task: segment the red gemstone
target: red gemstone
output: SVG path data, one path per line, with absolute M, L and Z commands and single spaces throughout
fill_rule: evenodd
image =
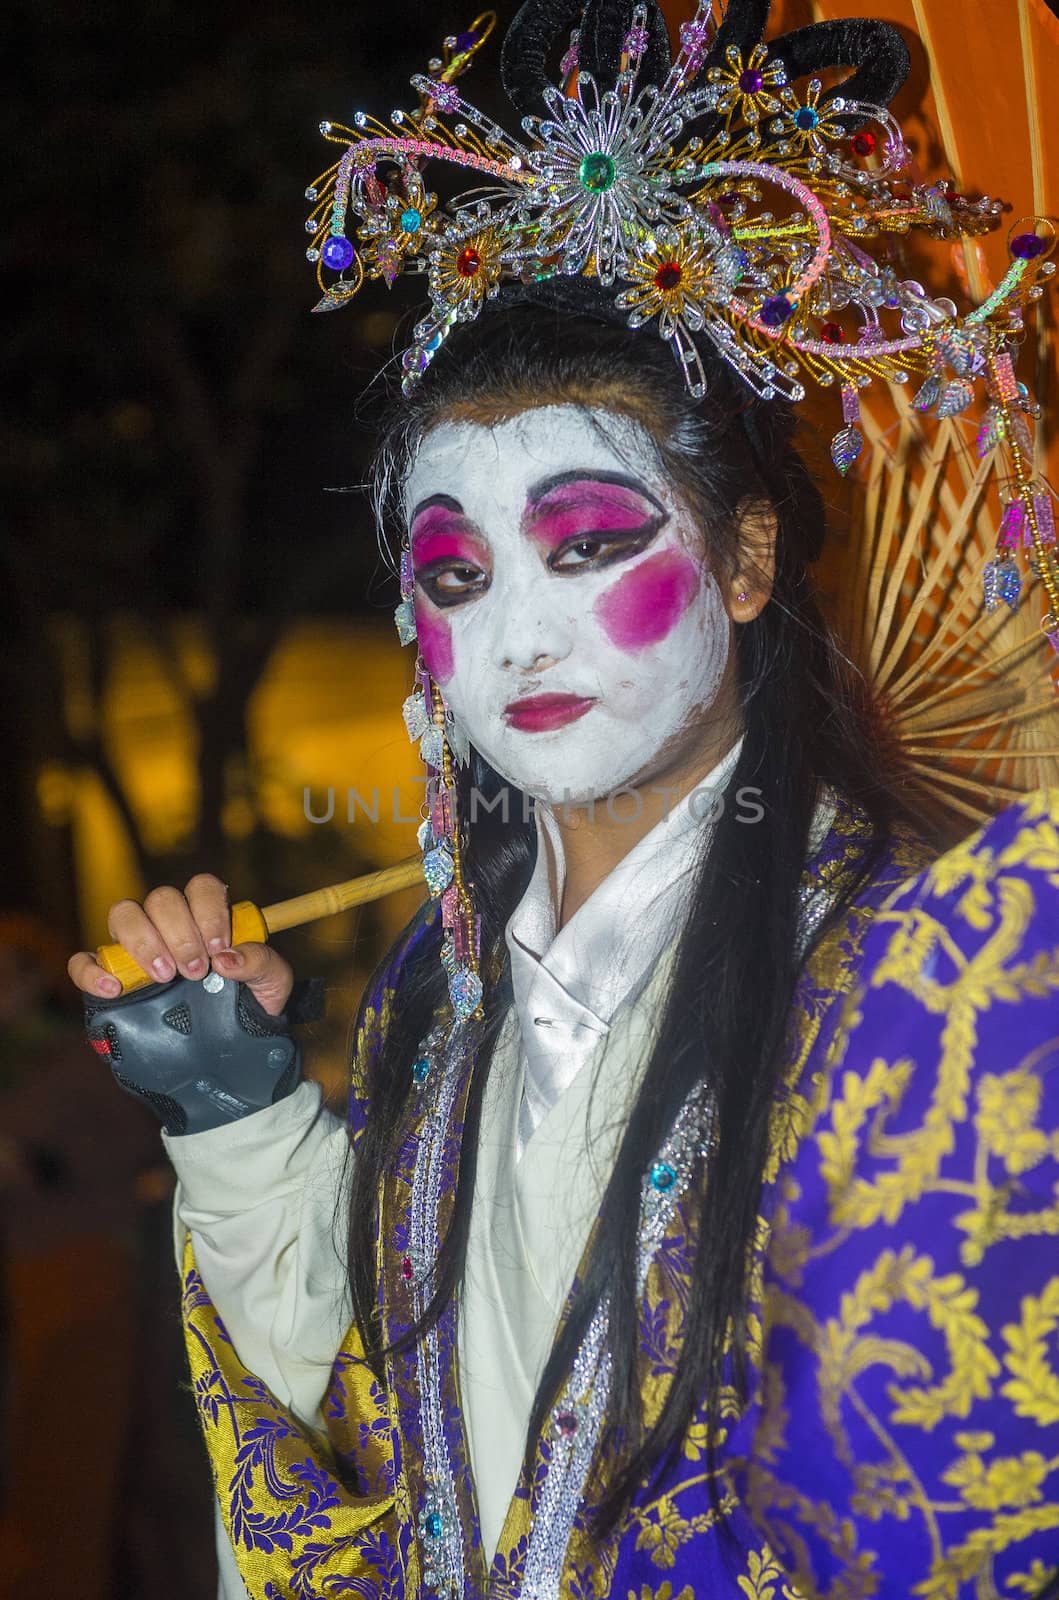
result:
M 659 290 L 668 291 L 674 289 L 680 282 L 682 278 L 682 269 L 676 261 L 669 261 L 662 264 L 658 269 L 654 277 L 654 281 Z
M 406 1281 L 411 1281 L 413 1274 L 412 1264 L 409 1257 L 405 1256 L 402 1260 L 401 1265 L 402 1278 Z
M 842 329 L 838 324 L 829 321 L 822 324 L 821 331 L 822 339 L 827 342 L 836 344 L 843 342 L 844 337 Z
M 475 276 L 480 269 L 481 263 L 480 253 L 472 247 L 467 247 L 459 255 L 456 262 L 456 269 L 461 276 L 469 278 Z
M 851 145 L 855 154 L 861 157 L 871 156 L 876 147 L 876 137 L 869 131 L 863 130 L 852 135 Z

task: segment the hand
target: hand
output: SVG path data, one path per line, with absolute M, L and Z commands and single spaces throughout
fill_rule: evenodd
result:
M 108 932 L 146 972 L 159 982 L 168 982 L 178 974 L 194 980 L 203 978 L 211 966 L 223 977 L 246 984 L 267 1014 L 276 1015 L 284 1010 L 294 981 L 290 964 L 269 945 L 252 943 L 231 947 L 231 920 L 226 886 L 212 874 L 196 874 L 182 892 L 172 887 L 157 887 L 147 895 L 142 906 L 129 898 L 115 903 L 108 913 Z M 75 985 L 85 994 L 111 1000 L 120 993 L 120 984 L 101 968 L 91 952 L 78 952 L 69 959 L 68 972 Z

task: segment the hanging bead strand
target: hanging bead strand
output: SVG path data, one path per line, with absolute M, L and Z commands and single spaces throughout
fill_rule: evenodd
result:
M 1059 628 L 1059 564 L 1056 560 L 1054 547 L 1049 548 L 1036 501 L 1032 477 L 1017 437 L 1011 403 L 1011 388 L 1006 367 L 1000 359 L 1001 352 L 994 345 L 989 352 L 989 371 L 995 404 L 1002 418 L 1025 519 L 1025 531 L 1034 552 L 1038 574 L 1047 595 L 1050 609 L 1043 622 L 1043 631 L 1054 647 Z
M 453 948 L 453 965 L 450 971 L 450 992 L 457 1017 L 464 1021 L 468 1015 L 482 1021 L 482 987 L 479 964 L 480 924 L 464 879 L 460 822 L 455 806 L 455 771 L 449 740 L 446 736 L 446 708 L 439 686 L 432 681 L 431 690 L 434 725 L 441 732 L 443 741 L 441 770 L 442 791 L 451 807 L 449 845 L 453 864 L 452 883 L 456 896 L 456 925 L 452 928 Z

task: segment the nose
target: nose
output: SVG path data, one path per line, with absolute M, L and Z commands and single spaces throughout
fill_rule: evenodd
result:
M 568 629 L 554 614 L 550 616 L 536 612 L 528 605 L 515 607 L 515 614 L 507 616 L 499 641 L 499 657 L 502 667 L 523 671 L 544 671 L 566 657 L 570 650 L 571 642 Z

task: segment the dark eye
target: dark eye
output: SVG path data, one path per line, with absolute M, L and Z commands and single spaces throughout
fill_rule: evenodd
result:
M 638 528 L 614 530 L 601 530 L 575 535 L 559 546 L 550 557 L 549 566 L 554 572 L 568 574 L 584 569 L 605 566 L 627 559 L 643 550 L 657 531 L 664 519 L 660 517 L 650 520 Z
M 601 540 L 586 537 L 577 540 L 563 549 L 556 558 L 553 565 L 558 568 L 577 566 L 589 561 L 596 557 L 603 547 Z
M 428 568 L 417 574 L 417 580 L 428 596 L 438 605 L 453 604 L 479 593 L 488 587 L 489 579 L 479 566 L 460 564 L 436 568 Z

